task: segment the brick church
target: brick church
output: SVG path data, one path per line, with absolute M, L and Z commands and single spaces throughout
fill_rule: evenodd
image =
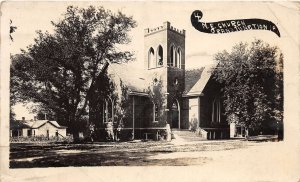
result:
M 180 30 L 174 27 L 168 22 L 164 22 L 163 25 L 153 29 L 148 28 L 144 30 L 144 67 L 138 70 L 124 65 L 110 65 L 108 72 L 116 87 L 120 87 L 120 82 L 126 89 L 126 103 L 121 110 L 126 110 L 126 113 L 122 115 L 122 135 L 136 139 L 140 139 L 145 137 L 152 137 L 157 139 L 164 136 L 168 128 L 172 130 L 190 130 L 197 131 L 198 136 L 208 139 L 217 139 L 230 138 L 230 132 L 232 136 L 237 135 L 236 131 L 240 131 L 239 134 L 243 134 L 243 128 L 230 127 L 226 119 L 222 114 L 223 110 L 220 100 L 220 86 L 211 78 L 211 72 L 215 65 L 206 66 L 198 69 L 188 70 L 185 69 L 185 38 L 186 34 L 185 30 Z M 98 122 L 100 119 L 100 128 L 104 129 L 105 123 L 109 120 L 119 123 L 120 119 L 115 116 L 118 111 L 117 103 L 121 101 L 121 88 L 118 88 L 119 92 L 114 93 L 117 96 L 107 98 L 104 102 L 98 117 Z

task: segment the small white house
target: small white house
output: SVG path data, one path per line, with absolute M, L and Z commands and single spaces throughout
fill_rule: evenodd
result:
M 66 137 L 66 129 L 67 127 L 59 125 L 56 121 L 44 120 L 25 120 L 25 118 L 21 118 L 23 119 L 11 122 L 10 129 L 10 136 L 13 137 L 32 137 L 36 136 L 53 137 Z

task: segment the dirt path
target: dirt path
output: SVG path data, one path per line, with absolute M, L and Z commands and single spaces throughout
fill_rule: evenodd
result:
M 299 157 L 282 142 L 260 142 L 262 143 L 239 141 L 220 141 L 216 142 L 204 142 L 188 143 L 180 145 L 174 145 L 171 143 L 147 143 L 125 144 L 127 143 L 105 145 L 97 144 L 61 146 L 52 146 L 44 147 L 35 146 L 27 147 L 27 154 L 24 146 L 19 146 L 15 148 L 15 153 L 19 149 L 23 151 L 22 156 L 13 156 L 13 160 L 22 159 L 13 163 L 17 167 L 32 167 L 27 170 L 17 170 L 18 175 L 14 169 L 9 172 L 14 176 L 19 176 L 22 181 L 29 179 L 29 171 L 36 174 L 38 181 L 49 180 L 53 181 L 57 177 L 46 175 L 49 173 L 40 173 L 37 167 L 80 166 L 122 166 L 124 167 L 105 168 L 47 168 L 47 171 L 62 171 L 64 175 L 74 174 L 71 172 L 76 170 L 79 175 L 83 175 L 81 179 L 99 181 L 96 179 L 103 179 L 114 173 L 120 169 L 126 170 L 126 177 L 132 175 L 134 181 L 154 181 L 149 179 L 140 178 L 135 174 L 144 174 L 145 170 L 158 181 L 168 177 L 172 181 L 181 181 L 188 178 L 191 181 L 224 181 L 224 179 L 230 179 L 230 181 L 298 181 L 294 177 L 298 175 L 295 172 L 295 166 L 300 169 L 300 165 L 297 163 Z M 177 165 L 182 166 L 190 165 L 188 167 L 178 168 L 173 167 Z M 174 175 L 184 176 L 186 178 L 174 178 Z M 89 176 L 85 176 L 86 172 L 92 173 L 93 177 Z M 32 161 L 21 161 L 25 158 L 29 158 Z M 137 167 L 125 168 L 128 165 Z M 173 169 L 177 169 L 176 174 L 174 173 Z M 147 169 L 140 166 L 148 166 Z M 31 157 L 37 157 L 36 159 Z

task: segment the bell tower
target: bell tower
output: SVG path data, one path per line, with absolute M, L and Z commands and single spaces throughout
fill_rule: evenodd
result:
M 161 114 L 160 122 L 167 122 L 167 124 L 170 124 L 171 128 L 181 128 L 181 117 L 182 95 L 185 85 L 184 80 L 185 82 L 185 34 L 186 34 L 185 30 L 180 30 L 172 26 L 171 26 L 170 22 L 164 22 L 163 25 L 152 29 L 148 28 L 144 30 L 144 67 L 151 77 L 153 86 L 159 80 L 161 84 L 161 88 L 160 91 L 163 96 L 163 107 L 159 108 L 162 114 Z
M 175 28 L 171 26 L 170 22 L 164 22 L 163 25 L 152 29 L 148 28 L 144 30 L 144 39 L 145 49 L 144 53 L 145 57 L 144 62 L 145 69 L 149 69 L 147 70 L 163 67 L 176 67 L 181 69 L 185 69 L 185 30 L 180 30 Z

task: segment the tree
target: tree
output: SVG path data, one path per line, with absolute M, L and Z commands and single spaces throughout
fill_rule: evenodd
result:
M 270 123 L 274 123 L 274 121 L 282 122 L 283 108 L 283 57 L 277 47 L 273 47 L 260 40 L 256 40 L 250 45 L 243 43 L 234 46 L 231 53 L 224 51 L 215 55 L 215 60 L 219 63 L 213 74 L 214 77 L 223 87 L 222 93 L 223 97 L 223 104 L 225 108 L 225 114 L 229 122 L 232 115 L 237 116 L 239 124 L 243 125 L 247 128 L 261 128 L 265 126 L 270 127 Z
M 15 120 L 15 114 L 12 107 L 15 104 L 15 100 L 16 102 L 15 94 L 11 94 L 10 97 L 10 121 L 11 121 Z M 12 20 L 10 20 L 9 32 L 10 40 L 13 41 L 13 39 L 12 34 L 16 31 L 17 27 L 12 25 Z M 11 83 L 11 85 L 15 84 L 16 83 Z M 12 92 L 14 93 L 15 91 L 13 90 Z
M 101 127 L 100 124 L 99 120 L 102 121 L 103 117 L 104 114 L 105 116 L 105 112 L 103 112 L 103 107 L 105 107 L 105 103 L 110 101 L 109 97 L 110 98 L 114 100 L 115 100 L 115 91 L 116 89 L 115 84 L 112 79 L 108 76 L 106 71 L 105 70 L 105 74 L 102 75 L 99 82 L 95 86 L 95 88 L 92 94 L 94 98 L 89 100 L 89 121 L 94 123 L 96 127 Z M 109 104 L 110 108 L 112 106 Z M 111 108 L 109 109 L 111 112 Z
M 163 86 L 162 79 L 160 78 L 156 78 L 152 81 L 154 82 L 148 87 L 148 91 L 147 91 L 149 95 L 150 100 L 154 105 L 157 108 L 153 109 L 157 111 L 158 112 L 154 114 L 157 115 L 154 117 L 161 118 L 166 118 L 165 112 L 164 111 L 167 104 L 166 101 L 166 97 L 163 91 Z M 167 119 L 162 119 L 165 120 Z M 168 123 L 163 123 L 166 124 Z
M 123 125 L 125 124 L 129 124 L 126 122 L 131 122 L 131 119 L 128 119 L 132 117 L 132 107 L 130 107 L 132 103 L 132 101 L 129 95 L 129 91 L 128 87 L 124 84 L 122 80 L 120 80 L 120 85 L 121 93 L 118 97 L 116 105 L 116 116 L 118 121 L 121 121 L 121 123 L 117 123 Z
M 62 19 L 57 22 L 52 22 L 54 29 L 54 33 L 45 32 L 37 31 L 38 36 L 34 39 L 34 44 L 29 46 L 27 51 L 22 50 L 22 54 L 13 56 L 12 61 L 11 74 L 12 82 L 17 81 L 16 88 L 19 96 L 18 99 L 24 101 L 31 101 L 39 103 L 56 114 L 58 120 L 65 122 L 76 138 L 79 128 L 76 126 L 80 120 L 84 119 L 87 114 L 87 109 L 88 101 L 92 99 L 96 89 L 97 85 L 101 85 L 102 76 L 106 74 L 106 70 L 110 62 L 111 63 L 130 61 L 133 55 L 127 51 L 120 51 L 117 47 L 121 44 L 126 44 L 130 42 L 128 32 L 136 26 L 136 21 L 120 12 L 114 13 L 101 7 L 97 8 L 91 6 L 85 9 L 71 6 L 69 6 Z
M 10 25 L 9 30 L 10 28 L 9 33 L 9 35 L 12 42 L 13 40 L 12 33 L 14 33 L 17 28 L 17 27 L 12 25 L 12 20 L 10 20 Z

